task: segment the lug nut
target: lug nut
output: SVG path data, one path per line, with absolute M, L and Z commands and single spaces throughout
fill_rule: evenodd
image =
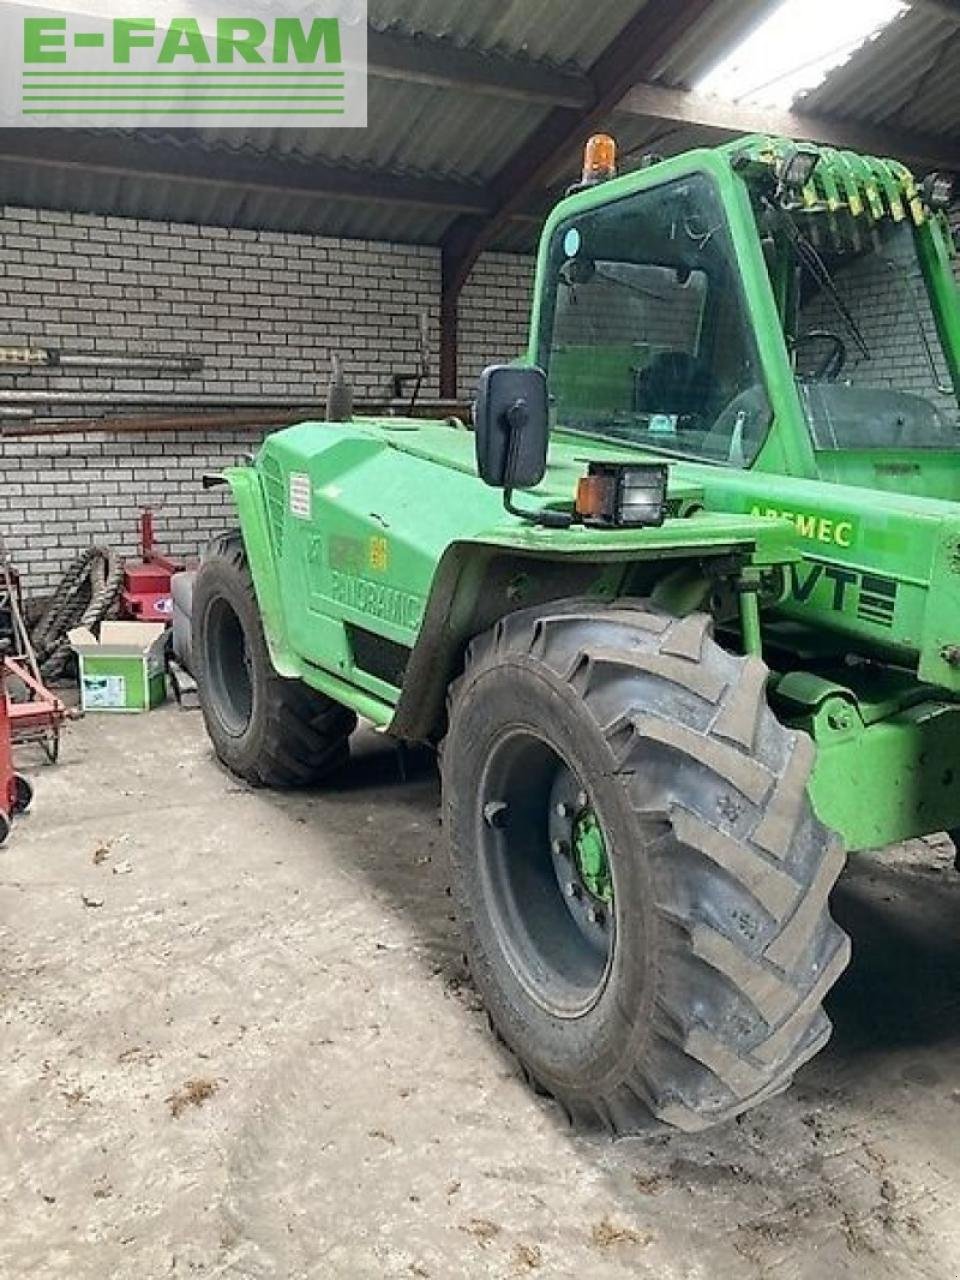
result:
M 565 840 L 559 839 L 552 840 L 551 848 L 554 855 L 566 857 L 569 856 L 569 845 Z
M 589 797 L 587 792 L 581 789 L 577 795 L 577 804 L 580 809 L 585 809 L 589 803 Z
M 602 926 L 605 922 L 605 916 L 602 910 L 591 905 L 587 911 L 587 917 L 590 923 Z
M 582 895 L 582 891 L 579 885 L 573 882 L 567 884 L 565 892 L 567 897 L 574 900 L 578 900 Z
M 563 801 L 559 801 L 556 806 L 556 812 L 559 817 L 564 818 L 570 817 L 572 814 L 572 810 L 570 805 Z

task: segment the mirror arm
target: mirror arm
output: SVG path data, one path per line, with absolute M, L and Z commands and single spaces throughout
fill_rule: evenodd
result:
M 552 511 L 526 511 L 514 505 L 512 501 L 513 490 L 507 487 L 503 492 L 503 505 L 507 512 L 527 522 L 548 528 L 559 529 L 565 529 L 571 527 L 575 522 L 575 515 Z
M 551 511 L 527 511 L 517 507 L 512 501 L 513 487 L 508 485 L 503 490 L 503 505 L 507 512 L 527 522 L 548 528 L 563 529 L 571 527 L 575 520 L 575 515 Z M 519 434 L 527 419 L 527 407 L 525 401 L 519 400 L 504 414 L 504 425 L 508 435 L 508 452 L 507 475 L 513 475 L 516 453 L 516 444 Z

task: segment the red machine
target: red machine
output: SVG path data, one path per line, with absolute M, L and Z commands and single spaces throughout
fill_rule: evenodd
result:
M 27 778 L 15 771 L 12 754 L 13 743 L 39 742 L 52 764 L 58 758 L 61 728 L 67 715 L 66 705 L 44 685 L 33 645 L 24 620 L 18 580 L 0 539 L 0 663 L 0 844 L 9 836 L 13 818 L 27 810 L 33 798 L 33 787 Z M 16 656 L 5 656 L 12 648 Z
M 25 659 L 8 657 L 2 660 L 0 670 L 19 684 L 14 698 L 5 690 L 0 700 L 12 742 L 22 744 L 32 742 L 40 744 L 50 762 L 54 763 L 58 760 L 61 728 L 68 714 L 66 705 L 44 685 L 28 653 Z
M 145 508 L 140 517 L 141 563 L 128 562 L 124 567 L 124 578 L 120 601 L 120 612 L 123 619 L 171 623 L 173 611 L 171 588 L 171 576 L 184 570 L 184 565 L 161 555 L 155 551 L 153 512 Z
M 28 810 L 33 797 L 33 789 L 29 781 L 14 770 L 12 754 L 12 713 L 18 706 L 9 702 L 4 685 L 5 677 L 9 668 L 8 660 L 0 660 L 0 845 L 7 837 L 11 829 L 13 817 Z M 24 674 L 17 667 L 14 672 L 21 680 Z

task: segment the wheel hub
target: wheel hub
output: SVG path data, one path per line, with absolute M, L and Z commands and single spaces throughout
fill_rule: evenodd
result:
M 582 933 L 592 945 L 602 950 L 609 949 L 613 924 L 613 886 L 603 831 L 588 794 L 571 771 L 564 767 L 558 774 L 552 789 L 549 830 L 554 868 L 567 908 Z
M 578 1018 L 594 1007 L 606 988 L 617 941 L 613 885 L 600 818 L 582 779 L 544 737 L 535 731 L 513 728 L 490 744 L 479 784 L 477 837 L 482 861 L 479 886 L 495 939 L 511 972 L 533 1000 L 555 1016 Z
M 573 824 L 572 845 L 574 859 L 578 873 L 589 893 L 598 900 L 608 905 L 612 902 L 613 892 L 603 833 L 593 808 L 589 805 L 577 814 Z

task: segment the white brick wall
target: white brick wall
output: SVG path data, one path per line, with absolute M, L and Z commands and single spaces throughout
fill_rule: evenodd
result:
M 326 380 L 330 348 L 341 350 L 360 395 L 384 396 L 392 368 L 411 368 L 416 360 L 419 312 L 427 310 L 434 333 L 437 320 L 437 273 L 434 252 L 423 248 L 310 237 L 7 208 L 0 229 L 3 276 L 0 325 L 5 340 L 47 342 L 71 349 L 130 354 L 197 354 L 205 360 L 204 374 L 195 380 L 167 379 L 49 377 L 50 388 L 303 395 L 305 384 L 319 393 Z M 33 375 L 20 377 L 20 385 L 40 389 L 44 378 Z
M 323 396 L 331 350 L 340 351 L 360 397 L 387 398 L 392 371 L 411 371 L 417 363 L 420 314 L 427 311 L 432 353 L 438 345 L 439 252 L 426 247 L 9 208 L 0 216 L 0 342 L 49 344 L 71 350 L 126 354 L 194 354 L 205 359 L 203 375 L 195 379 L 26 375 L 0 378 L 0 386 L 63 390 L 238 393 L 303 396 L 305 385 Z M 515 356 L 525 345 L 533 271 L 532 258 L 490 253 L 480 261 L 464 291 L 461 307 L 461 393 L 468 394 L 485 359 Z M 424 393 L 436 395 L 436 358 L 434 376 Z M 68 412 L 83 413 L 81 402 Z
M 911 242 L 901 234 L 883 253 L 902 266 L 881 271 L 873 254 L 832 270 L 838 291 L 857 321 L 872 356 L 865 360 L 829 298 L 820 291 L 802 310 L 800 331 L 823 330 L 833 332 L 843 339 L 847 348 L 847 362 L 841 377 L 857 385 L 916 392 L 921 395 L 931 395 L 936 381 L 949 386 L 950 378 L 939 344 L 932 312 L 918 266 L 911 253 Z M 800 371 L 807 374 L 829 355 L 830 345 L 820 342 L 800 347 Z M 926 333 L 937 369 L 935 380 L 922 334 Z M 960 259 L 954 259 L 954 272 L 960 283 Z
M 165 223 L 7 207 L 0 217 L 0 345 L 45 344 L 71 350 L 126 354 L 192 354 L 204 357 L 205 368 L 196 379 L 84 376 L 38 373 L 0 376 L 0 386 L 71 391 L 203 392 L 302 397 L 307 388 L 323 403 L 331 350 L 340 353 L 359 397 L 388 398 L 392 373 L 416 368 L 420 314 L 427 311 L 435 372 L 423 394 L 436 395 L 440 267 L 435 248 Z M 257 433 L 208 432 L 110 436 L 93 431 L 80 436 L 0 440 L 0 528 L 32 592 L 50 587 L 76 552 L 97 540 L 133 551 L 137 511 L 143 504 L 158 507 L 158 538 L 174 552 L 192 555 L 225 524 L 223 491 L 202 492 L 198 477 L 257 445 Z M 513 358 L 525 348 L 533 272 L 532 259 L 491 253 L 480 260 L 463 293 L 460 321 L 460 393 L 467 396 L 485 362 Z M 80 401 L 56 409 L 59 416 L 82 416 L 86 409 Z
M 474 386 L 485 364 L 510 361 L 526 350 L 535 270 L 535 258 L 501 253 L 488 253 L 479 260 L 461 294 L 459 346 L 459 376 L 462 393 L 467 394 Z
M 162 550 L 186 557 L 195 556 L 212 536 L 233 523 L 227 489 L 204 490 L 200 483 L 203 473 L 233 463 L 258 445 L 262 434 L 254 431 L 170 432 L 116 436 L 94 431 L 77 436 L 11 438 L 0 442 L 3 482 L 0 488 L 0 528 L 14 563 L 26 574 L 25 589 L 28 595 L 41 594 L 55 585 L 67 564 L 93 542 L 133 555 L 138 546 L 138 513 L 144 505 L 156 509 L 156 536 Z

